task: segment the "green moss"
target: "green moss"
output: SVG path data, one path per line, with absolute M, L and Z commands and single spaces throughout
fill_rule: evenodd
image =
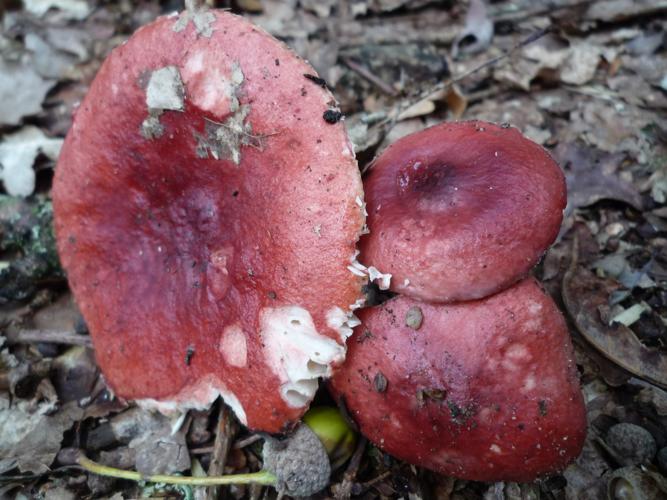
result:
M 0 267 L 0 303 L 24 300 L 33 295 L 39 287 L 48 282 L 59 281 L 65 277 L 60 265 L 56 249 L 55 236 L 53 228 L 53 211 L 51 201 L 46 197 L 40 195 L 26 200 L 0 195 Z

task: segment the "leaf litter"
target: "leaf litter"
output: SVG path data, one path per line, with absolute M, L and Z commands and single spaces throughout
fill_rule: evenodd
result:
M 279 37 L 312 63 L 340 100 L 362 169 L 381 149 L 400 136 L 448 119 L 485 119 L 512 124 L 548 149 L 563 167 L 570 192 L 563 230 L 536 273 L 563 308 L 570 323 L 589 419 L 589 435 L 582 456 L 562 474 L 527 486 L 510 483 L 483 484 L 443 477 L 397 461 L 371 445 L 364 445 L 353 464 L 333 474 L 328 492 L 337 499 L 352 495 L 367 498 L 612 498 L 629 491 L 637 498 L 658 498 L 666 494 L 667 454 L 667 213 L 667 3 L 625 0 L 581 2 L 576 0 L 437 3 L 418 0 L 356 0 L 352 2 L 247 0 L 234 2 L 232 8 Z M 53 165 L 74 111 L 105 56 L 143 23 L 181 7 L 179 2 L 103 2 L 95 0 L 29 0 L 0 8 L 0 160 L 4 193 L 0 201 L 0 496 L 57 498 L 104 497 L 115 499 L 167 495 L 183 498 L 214 498 L 214 493 L 200 488 L 173 490 L 160 485 L 144 486 L 85 474 L 71 467 L 71 451 L 79 447 L 105 464 L 134 470 L 205 474 L 223 467 L 224 472 L 247 472 L 261 469 L 261 444 L 246 444 L 257 438 L 232 419 L 219 403 L 207 411 L 190 413 L 176 422 L 114 398 L 97 369 L 86 327 L 69 294 L 55 254 L 49 193 Z M 637 450 L 622 448 L 612 427 L 619 424 L 636 426 L 657 445 L 641 465 L 624 465 Z M 226 489 L 233 498 L 261 498 L 261 488 L 239 486 Z

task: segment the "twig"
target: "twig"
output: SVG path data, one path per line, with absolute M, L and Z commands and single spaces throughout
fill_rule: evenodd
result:
M 385 93 L 394 97 L 398 95 L 397 91 L 379 78 L 364 66 L 349 58 L 342 58 L 342 61 L 351 69 L 376 86 Z
M 138 472 L 125 470 L 103 465 L 93 461 L 81 454 L 78 459 L 78 464 L 85 470 L 92 473 L 104 476 L 135 481 L 140 481 L 156 483 L 189 485 L 192 486 L 210 486 L 236 484 L 252 484 L 275 485 L 277 481 L 276 475 L 264 470 L 252 473 L 227 475 L 221 476 L 205 476 L 205 477 L 162 475 L 144 475 Z
M 391 475 L 391 471 L 386 471 L 378 476 L 366 482 L 362 483 L 362 486 L 365 490 L 371 487 L 387 478 L 387 477 Z
M 92 347 L 92 341 L 90 337 L 86 335 L 82 335 L 72 331 L 46 330 L 32 329 L 21 330 L 15 334 L 7 334 L 7 343 L 12 344 L 41 343 L 49 343 L 71 345 L 79 345 L 87 347 Z
M 190 449 L 190 453 L 194 455 L 204 455 L 209 454 L 213 452 L 213 446 L 205 446 L 207 447 L 202 447 L 198 448 Z
M 497 56 L 486 61 L 454 78 L 442 83 L 443 90 L 449 87 L 486 68 L 492 66 L 514 54 L 518 50 L 538 40 L 553 30 L 551 26 L 550 26 L 545 28 L 535 31 L 516 44 L 508 50 Z
M 349 499 L 352 493 L 352 489 L 361 461 L 361 459 L 366 448 L 367 442 L 366 438 L 362 437 L 357 444 L 357 446 L 353 455 L 344 474 L 342 481 L 338 484 L 334 495 L 336 499 Z
M 4 475 L 0 476 L 0 484 L 30 482 L 49 476 L 57 475 L 62 472 L 68 472 L 72 470 L 78 470 L 81 468 L 77 465 L 65 465 L 55 469 L 51 469 L 41 473 L 20 475 Z
M 514 22 L 545 15 L 552 15 L 562 10 L 574 10 L 577 8 L 589 6 L 591 4 L 596 0 L 585 0 L 577 3 L 570 3 L 563 5 L 550 5 L 549 8 L 525 9 L 509 12 L 505 12 L 499 11 L 492 14 L 491 19 L 494 23 L 503 22 Z
M 258 434 L 254 434 L 242 440 L 237 441 L 233 446 L 234 449 L 241 449 L 252 444 L 261 439 L 262 439 L 262 436 Z
M 390 112 L 386 118 L 376 123 L 374 127 L 382 129 L 384 133 L 379 135 L 383 138 L 395 125 L 402 113 L 407 109 L 425 99 L 437 94 L 441 94 L 452 86 L 464 80 L 470 76 L 484 69 L 495 65 L 514 54 L 518 50 L 540 39 L 552 30 L 552 27 L 546 27 L 532 33 L 520 41 L 512 47 L 499 55 L 487 60 L 465 72 L 457 76 L 434 85 L 424 90 L 414 97 L 403 101 Z
M 213 447 L 210 465 L 208 471 L 208 476 L 214 476 L 223 474 L 227 456 L 235 431 L 232 418 L 226 405 L 222 403 L 219 410 L 217 426 L 216 427 L 216 435 Z M 206 500 L 217 500 L 220 495 L 220 488 L 215 487 L 208 490 L 206 496 Z

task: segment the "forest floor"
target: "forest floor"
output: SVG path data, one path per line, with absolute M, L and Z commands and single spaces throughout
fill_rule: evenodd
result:
M 538 0 L 443 2 L 420 0 L 241 0 L 216 3 L 252 20 L 295 49 L 327 81 L 340 103 L 362 169 L 377 153 L 397 138 L 444 120 L 479 119 L 511 124 L 548 149 L 566 172 L 569 200 L 561 234 L 535 272 L 568 318 L 588 414 L 589 432 L 582 456 L 561 475 L 530 484 L 469 482 L 440 476 L 388 457 L 369 443 L 354 473 L 352 492 L 362 498 L 458 499 L 573 498 L 667 498 L 667 249 L 667 2 L 646 0 Z M 110 395 L 97 368 L 86 327 L 70 295 L 54 247 L 50 186 L 59 148 L 71 124 L 71 116 L 107 54 L 143 24 L 182 7 L 178 1 L 29 0 L 0 2 L 0 174 L 4 189 L 0 194 L 0 498 L 134 498 L 138 497 L 209 498 L 274 498 L 272 488 L 237 486 L 208 492 L 197 488 L 142 484 L 90 475 L 71 463 L 71 449 L 79 448 L 102 462 L 136 470 L 139 461 L 158 462 L 170 472 L 201 473 L 217 461 L 227 473 L 259 470 L 262 445 L 218 403 L 209 412 L 191 412 L 173 435 L 170 420 L 136 408 Z M 615 443 L 608 430 L 617 423 L 633 423 L 631 445 Z M 346 467 L 332 474 L 331 485 L 320 497 L 339 497 Z

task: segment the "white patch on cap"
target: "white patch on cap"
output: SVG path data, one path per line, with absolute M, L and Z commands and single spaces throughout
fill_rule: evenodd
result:
M 509 371 L 517 371 L 521 366 L 525 366 L 532 358 L 530 352 L 526 346 L 522 344 L 512 344 L 505 351 L 501 364 L 502 367 Z
M 218 396 L 222 397 L 225 403 L 231 408 L 238 419 L 243 425 L 247 425 L 247 417 L 242 405 L 234 393 L 228 390 L 224 383 L 215 377 L 209 376 L 203 378 L 192 384 L 185 387 L 174 396 L 168 400 L 144 399 L 139 399 L 135 401 L 140 407 L 149 410 L 155 410 L 166 415 L 171 415 L 191 409 L 198 410 L 205 410 L 216 400 Z
M 502 449 L 496 444 L 492 444 L 489 448 L 489 450 L 493 452 L 493 453 L 500 454 L 502 453 Z
M 237 367 L 244 367 L 247 362 L 247 345 L 246 336 L 242 329 L 238 324 L 234 324 L 227 327 L 223 330 L 223 334 L 221 338 L 219 348 L 225 360 L 229 365 Z
M 146 104 L 150 110 L 164 110 L 183 111 L 184 107 L 184 88 L 178 68 L 175 66 L 166 66 L 152 72 L 146 90 Z
M 542 304 L 539 303 L 534 301 L 530 301 L 527 305 L 527 309 L 530 314 L 534 315 L 539 313 L 542 309 Z
M 530 316 L 524 323 L 524 328 L 530 331 L 537 331 L 542 330 L 543 320 L 543 316 L 541 313 L 543 306 L 539 302 L 531 301 L 526 305 L 526 309 Z
M 488 407 L 483 407 L 478 413 L 477 418 L 479 422 L 486 424 L 490 423 L 495 421 L 495 412 L 492 408 Z
M 234 250 L 233 246 L 224 246 L 212 251 L 209 257 L 209 262 L 206 270 L 207 286 L 218 296 L 224 296 L 229 288 L 231 284 L 229 268 L 233 260 Z
M 521 390 L 522 393 L 527 393 L 532 391 L 537 385 L 535 376 L 532 373 L 525 378 L 524 383 Z
M 334 306 L 327 312 L 326 316 L 327 326 L 338 332 L 342 342 L 345 342 L 352 334 L 355 327 L 361 324 L 361 321 L 351 312 L 345 312 L 340 307 Z M 356 303 L 350 307 L 354 307 L 357 303 Z
M 232 62 L 230 70 L 226 71 L 227 65 L 215 64 L 215 61 L 209 61 L 203 51 L 195 51 L 188 57 L 183 66 L 183 77 L 189 91 L 190 98 L 196 106 L 217 116 L 222 117 L 239 110 L 239 102 L 237 94 L 244 81 L 244 75 L 238 62 Z
M 529 360 L 531 357 L 529 351 L 525 345 L 521 344 L 512 344 L 507 350 L 505 355 L 509 358 L 516 360 Z
M 305 309 L 297 306 L 285 306 L 277 308 L 263 308 L 260 312 L 260 334 L 264 348 L 264 353 L 267 363 L 282 383 L 280 391 L 282 398 L 290 407 L 301 408 L 310 403 L 318 387 L 318 378 L 331 376 L 331 363 L 342 362 L 345 356 L 345 348 L 334 340 L 318 333 L 309 312 Z

